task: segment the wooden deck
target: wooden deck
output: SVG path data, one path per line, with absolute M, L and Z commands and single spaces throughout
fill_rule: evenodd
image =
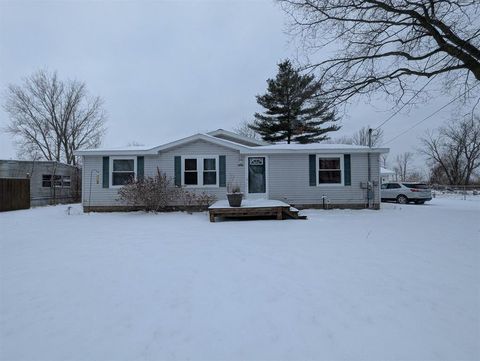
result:
M 296 219 L 306 219 L 306 216 L 300 216 L 298 210 L 283 202 L 274 200 L 243 200 L 241 207 L 230 207 L 227 200 L 222 200 L 214 203 L 209 209 L 210 222 L 215 222 L 215 217 L 234 218 L 242 218 L 246 217 L 251 218 L 271 217 L 280 220 L 289 218 Z

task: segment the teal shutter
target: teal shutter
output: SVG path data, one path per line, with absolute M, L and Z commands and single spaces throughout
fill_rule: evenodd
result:
M 314 154 L 310 154 L 309 157 L 309 182 L 310 186 L 315 186 L 317 185 L 316 166 L 316 155 Z
M 222 187 L 226 187 L 226 156 L 224 155 L 220 155 L 219 158 L 219 186 Z
M 344 185 L 346 186 L 350 186 L 351 184 L 351 158 L 350 154 L 344 154 Z
M 107 156 L 108 157 L 103 157 L 103 161 L 102 176 L 103 176 L 102 183 L 103 188 L 109 188 L 109 172 L 110 174 L 109 167 L 109 157 Z
M 181 156 L 175 156 L 174 159 L 174 180 L 175 186 L 180 187 L 181 185 Z
M 142 181 L 144 178 L 144 157 L 142 156 L 138 156 L 137 159 L 137 180 Z

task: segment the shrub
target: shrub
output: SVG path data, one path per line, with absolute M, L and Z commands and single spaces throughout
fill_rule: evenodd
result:
M 204 192 L 199 195 L 192 191 L 174 185 L 174 182 L 157 168 L 157 174 L 153 177 L 148 177 L 138 180 L 133 180 L 124 186 L 119 191 L 119 197 L 128 204 L 147 212 L 156 212 L 168 209 L 173 203 L 179 205 L 171 208 L 177 208 L 181 210 L 189 210 L 193 208 L 204 209 L 213 203 L 217 198 Z

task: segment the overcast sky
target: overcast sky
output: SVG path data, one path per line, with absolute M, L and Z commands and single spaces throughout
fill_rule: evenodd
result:
M 86 82 L 91 94 L 103 96 L 108 114 L 107 133 L 102 146 L 122 146 L 133 141 L 148 145 L 157 145 L 170 140 L 219 128 L 231 129 L 244 120 L 251 120 L 254 112 L 259 109 L 254 96 L 265 91 L 267 78 L 275 76 L 277 62 L 288 57 L 296 59 L 299 51 L 296 43 L 285 32 L 288 17 L 273 1 L 232 1 L 133 2 L 105 1 L 99 2 L 25 1 L 0 2 L 0 86 L 3 92 L 8 83 L 19 83 L 23 77 L 41 68 L 58 71 L 60 78 L 75 78 Z M 387 104 L 379 100 L 371 104 L 361 100 L 358 104 L 347 109 L 347 116 L 342 119 L 343 128 L 336 136 L 349 135 L 364 125 L 376 126 L 390 115 Z M 444 99 L 433 99 L 432 101 L 393 119 L 385 127 L 385 140 L 392 138 L 448 101 Z M 435 128 L 452 115 L 452 108 L 446 109 L 417 128 L 388 145 L 391 149 L 390 159 L 400 152 L 416 150 L 419 136 L 428 128 Z M 16 152 L 10 136 L 2 131 L 9 119 L 2 108 L 0 112 L 0 158 L 15 158 Z

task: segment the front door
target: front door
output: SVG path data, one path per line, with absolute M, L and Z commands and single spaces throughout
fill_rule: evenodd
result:
M 248 163 L 248 196 L 251 198 L 259 197 L 257 198 L 266 198 L 267 189 L 266 188 L 267 185 L 266 180 L 266 157 L 247 157 Z

